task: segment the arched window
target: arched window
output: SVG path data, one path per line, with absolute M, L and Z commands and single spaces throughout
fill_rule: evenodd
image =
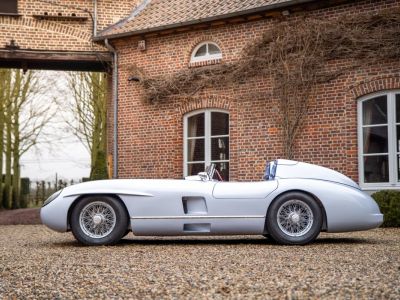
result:
M 220 59 L 222 58 L 222 53 L 218 45 L 212 42 L 203 42 L 196 47 L 192 53 L 191 60 L 190 62 L 193 63 L 206 61 Z
M 361 98 L 358 104 L 358 132 L 359 139 L 358 143 L 359 155 L 359 173 L 360 183 L 363 188 L 373 188 L 383 187 L 400 186 L 400 91 L 380 93 Z
M 226 111 L 220 110 L 200 110 L 185 115 L 184 120 L 184 176 L 194 175 L 204 171 L 206 166 L 215 163 L 224 180 L 229 181 L 229 115 Z

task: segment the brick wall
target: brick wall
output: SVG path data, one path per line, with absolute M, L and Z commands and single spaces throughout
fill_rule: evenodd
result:
M 119 174 L 121 178 L 132 177 L 168 177 L 181 178 L 183 174 L 183 118 L 185 113 L 202 108 L 223 108 L 230 112 L 230 180 L 259 180 L 263 173 L 266 160 L 282 157 L 281 129 L 277 121 L 279 110 L 277 99 L 273 98 L 271 82 L 266 78 L 262 78 L 234 86 L 218 87 L 204 91 L 192 100 L 177 98 L 161 103 L 149 104 L 143 101 L 139 84 L 135 82 L 128 82 L 130 67 L 134 64 L 143 69 L 147 76 L 168 75 L 188 67 L 191 51 L 200 41 L 209 40 L 216 42 L 223 52 L 223 62 L 230 62 L 238 59 L 243 48 L 267 30 L 273 28 L 275 20 L 262 20 L 252 22 L 164 36 L 147 38 L 147 50 L 143 52 L 137 49 L 137 38 L 133 37 L 114 41 L 120 55 L 119 92 Z M 358 180 L 357 150 L 357 97 L 378 90 L 400 88 L 399 75 L 400 63 L 383 62 L 378 65 L 368 65 L 347 74 L 328 84 L 317 87 L 317 95 L 311 102 L 310 109 L 303 132 L 297 143 L 295 159 L 315 163 L 336 169 Z M 308 12 L 312 16 L 324 18 L 335 18 L 341 15 L 355 15 L 362 11 L 376 11 L 400 6 L 400 0 L 379 0 L 377 1 L 359 1 L 349 4 Z M 293 18 L 302 17 L 300 13 L 289 16 Z
M 49 50 L 78 51 L 83 51 L 106 50 L 97 44 L 92 43 L 93 25 L 92 18 L 90 14 L 94 15 L 94 8 L 93 1 L 85 0 L 18 0 L 18 11 L 19 17 L 0 15 L 0 48 L 4 48 L 13 38 L 22 49 Z M 120 0 L 116 6 L 115 1 L 109 0 L 98 0 L 98 30 L 101 30 L 129 14 L 139 0 Z M 54 19 L 41 19 L 34 18 L 34 15 L 46 15 L 53 16 L 60 16 L 69 17 L 73 15 L 79 17 L 86 17 L 88 20 Z

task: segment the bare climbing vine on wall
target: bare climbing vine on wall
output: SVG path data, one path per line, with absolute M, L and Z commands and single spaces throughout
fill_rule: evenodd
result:
M 279 104 L 285 157 L 293 158 L 296 138 L 300 132 L 308 111 L 310 100 L 313 96 L 317 85 L 330 82 L 341 75 L 366 63 L 370 64 L 398 59 L 400 55 L 400 10 L 392 10 L 384 12 L 364 14 L 349 17 L 342 17 L 332 20 L 326 20 L 310 18 L 296 18 L 277 23 L 259 39 L 253 42 L 244 49 L 242 57 L 235 63 L 198 68 L 186 69 L 168 76 L 147 77 L 142 73 L 140 82 L 143 88 L 146 100 L 152 103 L 166 101 L 170 98 L 180 96 L 189 97 L 194 95 L 203 89 L 243 82 L 260 76 L 269 77 L 273 82 L 274 95 L 279 99 Z M 344 59 L 346 63 L 339 63 Z

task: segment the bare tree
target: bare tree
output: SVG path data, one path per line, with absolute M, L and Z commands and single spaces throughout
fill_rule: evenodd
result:
M 21 70 L 3 70 L 1 74 L 2 78 L 0 85 L 2 104 L 3 108 L 1 113 L 2 125 L 0 125 L 2 141 L 2 154 L 4 154 L 5 166 L 5 174 L 3 196 L 3 207 L 8 208 L 14 208 L 25 207 L 26 203 L 21 203 L 20 192 L 20 157 L 31 148 L 38 144 L 39 137 L 44 127 L 53 115 L 50 108 L 51 103 L 38 103 L 40 97 L 46 89 L 45 85 L 41 85 L 39 81 L 39 72 L 29 71 L 24 74 Z
M 7 105 L 6 98 L 7 92 L 5 88 L 8 86 L 7 83 L 8 75 L 7 77 L 7 72 L 4 70 L 0 70 L 0 207 L 5 207 L 6 201 L 5 197 L 3 197 L 3 186 L 4 188 L 3 179 L 3 171 L 4 149 L 4 137 L 5 121 L 6 123 L 5 117 L 6 103 Z
M 73 95 L 73 106 L 69 109 L 73 112 L 74 120 L 66 120 L 73 133 L 85 146 L 89 152 L 91 157 L 91 168 L 90 179 L 103 179 L 108 177 L 107 171 L 106 156 L 107 137 L 106 136 L 106 110 L 107 88 L 107 79 L 105 74 L 92 72 L 93 73 L 70 73 L 68 82 Z

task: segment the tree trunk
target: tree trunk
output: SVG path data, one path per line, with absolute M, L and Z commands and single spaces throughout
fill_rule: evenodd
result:
M 106 92 L 106 81 L 101 73 L 91 73 L 90 78 L 92 94 L 93 120 L 92 142 L 91 165 L 91 179 L 103 179 L 108 178 L 106 151 Z
M 20 162 L 19 149 L 19 128 L 18 115 L 14 115 L 16 119 L 13 128 L 14 141 L 13 150 L 13 164 L 12 197 L 13 204 L 12 207 L 14 209 L 23 207 L 27 207 L 25 205 L 21 205 L 20 200 L 20 167 L 19 160 Z
M 3 203 L 3 162 L 4 140 L 4 129 L 5 119 L 4 115 L 5 103 L 5 98 L 4 96 L 5 92 L 5 88 L 4 84 L 6 81 L 5 75 L 5 71 L 1 69 L 0 74 L 0 208 L 4 208 Z
M 12 176 L 11 172 L 12 166 L 12 134 L 11 103 L 8 103 L 6 110 L 6 124 L 5 128 L 6 132 L 6 140 L 5 145 L 6 143 L 5 156 L 5 169 L 4 192 L 4 202 L 3 204 L 5 208 L 11 208 L 12 196 L 11 190 L 12 180 Z
M 0 107 L 0 208 L 3 208 L 3 159 L 4 131 L 4 116 L 3 107 Z
M 87 148 L 90 154 L 91 162 L 91 168 L 90 177 L 92 180 L 97 179 L 104 179 L 108 178 L 107 160 L 106 153 L 106 125 L 107 81 L 102 73 L 94 73 L 87 73 L 71 74 L 69 81 L 69 85 L 73 92 L 75 105 L 72 110 L 78 120 L 77 124 L 68 123 L 74 130 L 75 135 L 80 139 Z

